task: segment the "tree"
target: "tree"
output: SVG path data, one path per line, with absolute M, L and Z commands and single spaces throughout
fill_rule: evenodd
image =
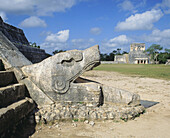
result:
M 123 50 L 122 54 L 128 54 L 128 52 L 124 51 Z
M 159 53 L 159 51 L 163 49 L 164 48 L 157 44 L 153 44 L 145 51 L 147 52 L 149 52 L 147 53 L 151 55 L 151 59 L 155 61 L 155 59 L 157 64 L 157 57 Z
M 170 53 L 170 49 L 165 48 L 165 52 L 168 53 Z
M 56 50 L 52 52 L 53 54 L 54 55 L 61 52 L 65 52 L 65 50 Z
M 165 53 L 161 52 L 158 56 L 158 60 L 160 64 L 165 64 L 168 58 L 169 60 L 170 58 L 170 53 L 164 52 Z
M 117 55 L 121 55 L 120 50 L 121 52 L 121 48 L 117 48 Z
M 40 46 L 39 46 L 34 42 L 35 43 L 29 42 L 29 45 L 32 47 L 39 48 L 40 50 Z
M 114 49 L 112 53 L 115 54 L 118 52 L 115 50 Z

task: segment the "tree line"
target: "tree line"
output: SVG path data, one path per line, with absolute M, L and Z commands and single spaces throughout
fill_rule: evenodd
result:
M 117 50 L 113 50 L 111 53 L 107 54 L 108 53 L 102 54 L 103 53 L 100 54 L 101 60 L 102 61 L 114 61 L 115 55 L 120 55 L 127 54 L 129 53 L 125 51 L 121 52 L 121 48 L 117 48 Z
M 29 42 L 29 46 L 36 48 L 39 48 L 40 50 L 40 46 L 38 45 L 34 42 L 35 43 Z
M 165 64 L 168 58 L 169 60 L 170 58 L 170 49 L 165 48 L 164 51 L 165 52 L 159 52 L 164 49 L 163 48 L 163 47 L 157 44 L 152 44 L 148 49 L 143 52 L 145 52 L 149 55 L 152 62 L 157 64 L 157 63 L 161 64 Z

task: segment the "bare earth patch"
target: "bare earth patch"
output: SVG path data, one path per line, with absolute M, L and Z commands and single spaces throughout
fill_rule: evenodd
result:
M 73 138 L 91 138 L 89 137 L 98 138 L 109 138 L 113 137 L 117 138 L 127 137 L 131 138 L 135 137 L 150 138 L 152 137 L 157 138 L 169 138 L 170 136 L 170 81 L 148 78 L 134 77 L 128 76 L 113 72 L 99 71 L 90 71 L 85 73 L 82 77 L 99 82 L 104 84 L 133 92 L 138 94 L 141 96 L 141 100 L 146 100 L 150 101 L 159 102 L 159 103 L 147 109 L 146 108 L 146 113 L 135 119 L 127 122 L 121 121 L 123 122 L 113 122 L 112 120 L 108 120 L 100 122 L 96 121 L 94 126 L 92 126 L 83 122 L 62 122 L 55 124 L 51 126 L 37 126 L 36 131 L 31 137 L 40 138 L 44 138 L 48 137 L 55 138 L 62 137 L 62 138 L 66 137 Z

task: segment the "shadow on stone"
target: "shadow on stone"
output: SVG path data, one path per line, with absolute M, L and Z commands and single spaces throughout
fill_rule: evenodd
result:
M 8 132 L 4 135 L 3 134 L 2 138 L 8 138 L 6 137 L 11 138 L 27 138 L 33 134 L 34 133 L 35 133 L 36 122 L 35 121 L 35 115 L 30 115 L 28 116 L 17 124 L 18 125 L 10 128 L 9 128 Z
M 72 83 L 86 83 L 93 82 L 98 84 L 100 83 L 92 80 L 91 80 L 80 77 L 79 77 Z
M 152 107 L 153 106 L 159 103 L 160 102 L 149 101 L 145 100 L 141 100 L 140 102 L 142 106 L 144 106 L 146 108 Z

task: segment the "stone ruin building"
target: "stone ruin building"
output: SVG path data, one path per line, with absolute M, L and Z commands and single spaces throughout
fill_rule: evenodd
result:
M 140 96 L 136 94 L 120 89 L 101 84 L 97 82 L 80 77 L 83 73 L 92 69 L 100 64 L 100 54 L 98 45 L 92 47 L 84 50 L 72 50 L 60 53 L 45 59 L 45 51 L 38 49 L 34 50 L 28 46 L 28 42 L 22 30 L 5 23 L 1 19 L 0 26 L 0 137 L 6 137 L 12 134 L 15 135 L 17 126 L 22 124 L 24 119 L 31 118 L 37 122 L 35 123 L 45 123 L 63 120 L 70 120 L 74 119 L 83 120 L 87 119 L 90 120 L 124 120 L 133 119 L 143 113 L 145 109 L 140 103 Z M 36 57 L 29 58 L 29 54 L 40 54 L 40 58 L 38 63 L 34 63 Z
M 130 50 L 129 54 L 120 55 L 116 55 L 115 58 L 115 62 L 122 63 L 137 64 L 149 64 L 149 57 L 145 52 L 144 54 L 145 48 L 145 43 L 132 43 L 130 46 Z
M 36 63 L 41 61 L 49 56 L 46 52 L 45 54 L 45 50 L 37 48 L 34 48 L 30 46 L 28 41 L 24 34 L 23 30 L 20 29 L 8 24 L 4 22 L 3 21 L 1 17 L 0 18 L 0 31 L 14 44 L 25 57 L 33 63 Z

